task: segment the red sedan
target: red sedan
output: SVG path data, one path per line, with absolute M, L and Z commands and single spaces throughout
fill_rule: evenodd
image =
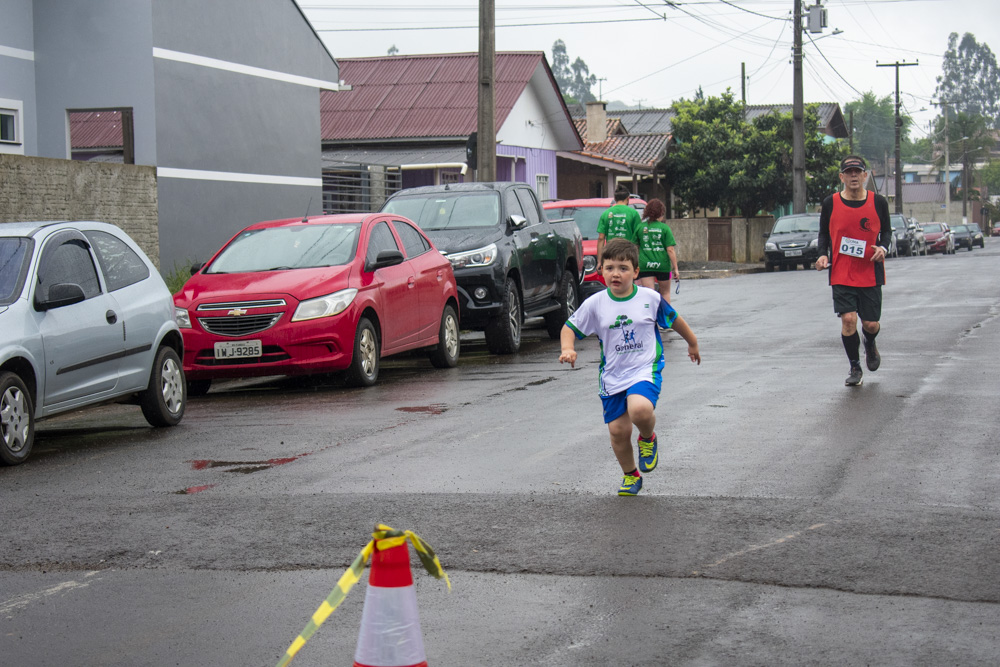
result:
M 368 387 L 377 381 L 381 357 L 423 347 L 435 367 L 455 367 L 459 354 L 459 323 L 457 291 L 451 265 L 413 222 L 393 214 L 348 214 L 262 222 L 247 227 L 230 240 L 173 298 L 184 341 L 184 368 L 192 395 L 206 393 L 213 378 L 224 378 L 321 373 L 346 370 L 349 383 Z
M 581 232 L 583 239 L 584 263 L 585 278 L 581 287 L 582 299 L 606 288 L 597 263 L 597 243 L 598 237 L 597 228 L 601 215 L 616 202 L 611 198 L 593 198 L 589 199 L 563 200 L 548 201 L 542 204 L 548 219 L 573 218 Z M 645 201 L 634 195 L 632 195 L 628 204 L 642 213 L 646 205 Z

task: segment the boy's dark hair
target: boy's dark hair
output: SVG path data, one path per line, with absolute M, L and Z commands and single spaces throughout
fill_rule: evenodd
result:
M 617 201 L 627 201 L 630 196 L 630 192 L 627 186 L 620 184 L 616 189 L 614 195 L 614 199 L 617 203 Z
M 638 248 L 634 243 L 623 238 L 615 238 L 608 241 L 604 247 L 602 255 L 602 262 L 607 260 L 618 261 L 630 261 L 634 269 L 639 266 L 639 257 Z

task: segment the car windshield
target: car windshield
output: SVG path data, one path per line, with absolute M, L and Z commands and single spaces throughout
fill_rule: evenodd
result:
M 393 198 L 383 207 L 383 212 L 392 213 L 404 216 L 414 221 L 425 231 L 474 227 L 496 227 L 500 222 L 499 216 L 500 206 L 499 194 L 495 192 L 478 192 L 456 191 L 454 192 L 439 192 Z
M 803 232 L 818 232 L 820 223 L 819 216 L 791 216 L 778 219 L 771 232 L 773 234 Z
M 900 230 L 905 230 L 907 226 L 906 222 L 903 216 L 899 215 L 891 215 L 890 218 L 893 229 Z
M 205 273 L 241 273 L 322 267 L 342 265 L 351 261 L 355 255 L 360 224 L 302 224 L 246 230 L 230 242 L 210 266 Z
M 17 299 L 30 256 L 31 241 L 27 238 L 17 237 L 2 237 L 0 241 L 0 305 L 9 305 Z
M 943 231 L 942 224 L 926 224 L 922 226 L 922 228 L 924 233 L 939 233 Z
M 952 227 L 952 231 L 955 232 L 967 232 L 969 228 L 965 225 L 956 225 Z
M 598 206 L 596 207 L 565 207 L 546 209 L 546 217 L 550 220 L 569 218 L 573 218 L 581 232 L 583 239 L 594 240 L 598 239 L 597 227 L 601 216 L 607 208 Z

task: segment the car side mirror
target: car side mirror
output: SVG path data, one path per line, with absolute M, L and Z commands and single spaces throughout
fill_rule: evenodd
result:
M 36 301 L 36 309 L 42 311 L 74 304 L 84 301 L 86 297 L 81 286 L 73 283 L 57 283 L 52 285 L 49 289 L 47 299 Z
M 515 229 L 520 228 L 526 225 L 527 219 L 524 217 L 516 214 L 512 214 L 509 218 L 510 225 Z
M 192 276 L 199 272 L 204 266 L 204 263 L 200 262 L 193 264 L 190 268 L 190 275 Z
M 762 238 L 766 240 L 770 237 L 770 232 L 766 232 L 762 234 Z
M 383 268 L 400 264 L 405 260 L 401 252 L 397 250 L 384 250 L 379 252 L 374 262 L 366 263 L 365 271 L 370 272 Z

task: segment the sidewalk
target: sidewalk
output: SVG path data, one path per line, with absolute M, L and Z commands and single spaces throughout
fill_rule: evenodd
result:
M 678 266 L 682 279 L 723 278 L 738 275 L 765 272 L 764 263 L 743 263 L 712 261 L 679 261 Z

